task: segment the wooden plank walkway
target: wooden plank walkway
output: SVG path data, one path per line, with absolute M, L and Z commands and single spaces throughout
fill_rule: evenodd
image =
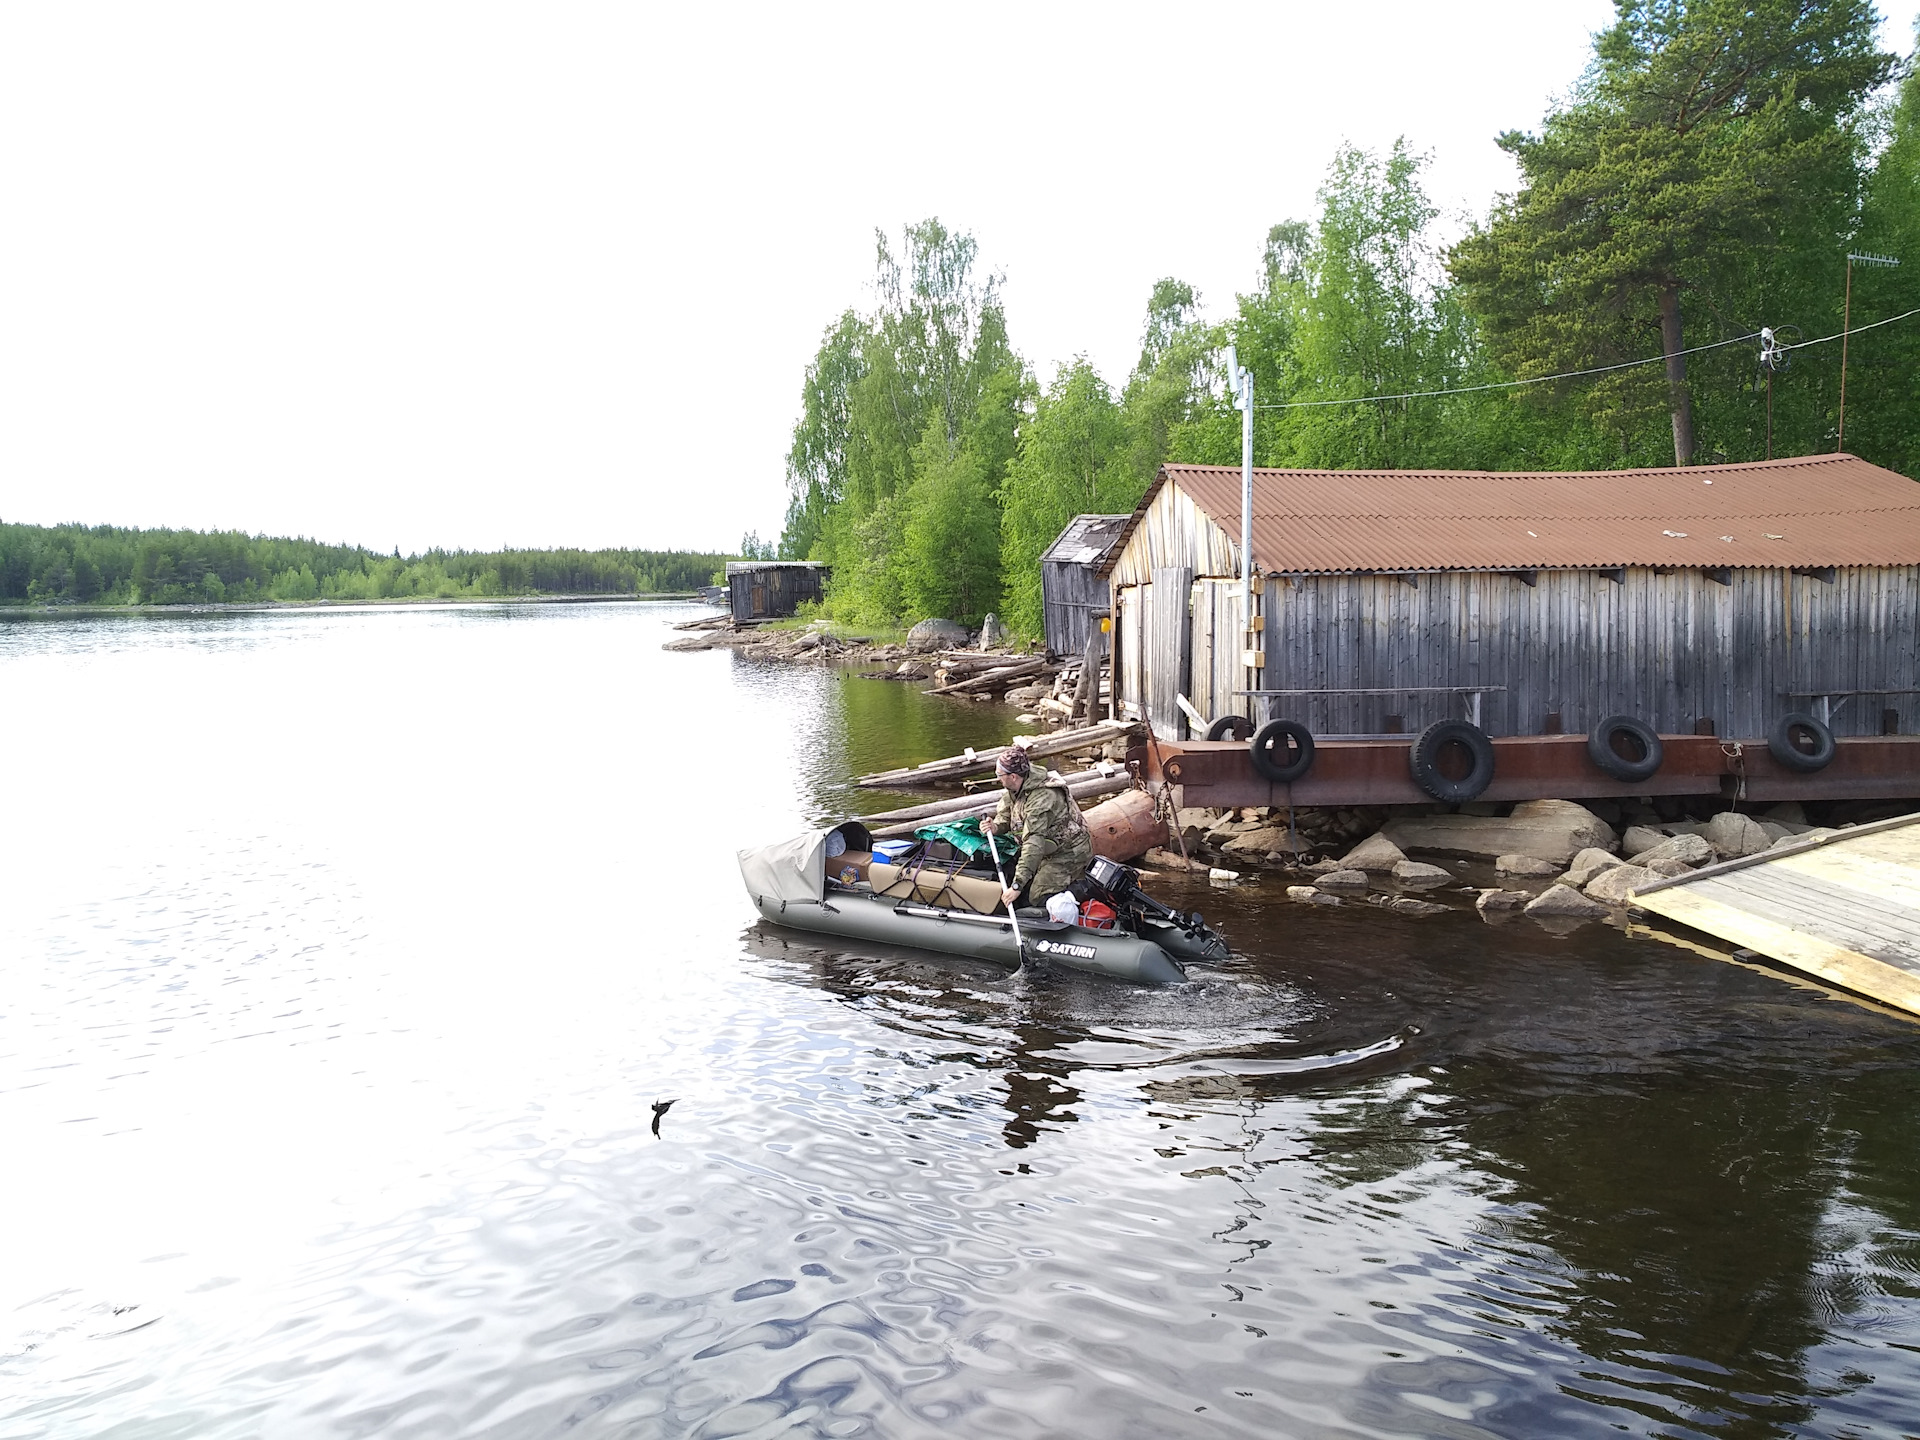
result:
M 1632 895 L 1633 905 L 1770 957 L 1832 984 L 1920 1016 L 1920 814 L 1808 837 L 1804 842 L 1710 867 L 1690 875 L 1648 886 Z

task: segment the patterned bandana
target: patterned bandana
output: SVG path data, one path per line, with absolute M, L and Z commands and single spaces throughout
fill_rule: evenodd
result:
M 1031 774 L 1032 763 L 1023 746 L 1009 746 L 996 762 L 996 773 L 1001 776 L 1016 776 L 1024 779 Z

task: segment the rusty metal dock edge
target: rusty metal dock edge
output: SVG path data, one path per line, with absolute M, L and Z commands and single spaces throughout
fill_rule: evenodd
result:
M 1764 740 L 1726 741 L 1713 736 L 1662 735 L 1665 761 L 1654 777 L 1626 783 L 1606 775 L 1589 759 L 1585 735 L 1509 736 L 1492 740 L 1496 760 L 1493 780 L 1478 800 L 1493 803 L 1557 799 L 1697 796 L 1766 804 L 1789 800 L 1920 799 L 1920 735 L 1838 738 L 1834 760 L 1820 771 L 1803 774 L 1773 759 Z M 1129 752 L 1150 778 L 1173 784 L 1179 805 L 1192 807 L 1410 805 L 1434 803 L 1411 779 L 1408 756 L 1413 737 L 1405 739 L 1321 740 L 1310 773 L 1292 784 L 1269 783 L 1254 772 L 1246 743 L 1154 740 Z

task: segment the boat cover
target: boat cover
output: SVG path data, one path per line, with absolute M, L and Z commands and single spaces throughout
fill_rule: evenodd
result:
M 738 862 L 749 896 L 790 902 L 819 902 L 824 898 L 826 846 L 829 831 L 816 831 L 776 844 L 738 852 Z

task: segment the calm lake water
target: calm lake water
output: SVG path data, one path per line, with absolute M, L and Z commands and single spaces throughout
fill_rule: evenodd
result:
M 1561 939 L 1532 927 L 1286 906 L 1280 882 L 1160 890 L 1207 913 L 1235 944 L 1234 960 L 1166 993 L 836 948 L 755 924 L 732 855 L 856 804 L 850 774 L 1003 738 L 1004 712 L 924 699 L 913 687 L 658 648 L 686 606 L 613 604 L 0 622 L 0 1156 L 0 1437 L 1915 1436 L 1920 1421 L 1920 1027 L 1767 976 L 1595 926 Z M 675 1098 L 655 1138 L 650 1102 Z

